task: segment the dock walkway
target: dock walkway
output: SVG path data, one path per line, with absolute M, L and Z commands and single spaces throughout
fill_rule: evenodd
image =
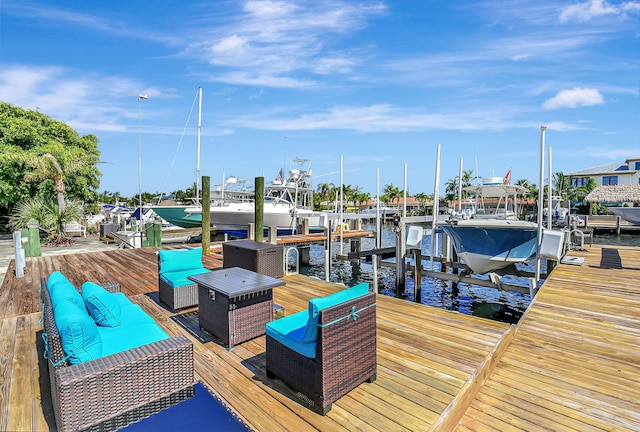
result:
M 517 327 L 412 303 L 382 295 L 378 295 L 378 378 L 374 383 L 362 385 L 338 401 L 327 416 L 320 416 L 303 407 L 280 381 L 265 378 L 265 336 L 244 343 L 229 351 L 213 341 L 201 341 L 171 319 L 173 314 L 157 302 L 157 260 L 154 248 L 105 251 L 28 259 L 26 278 L 14 278 L 11 263 L 0 292 L 0 430 L 48 430 L 53 424 L 45 362 L 34 348 L 38 340 L 40 309 L 37 299 L 39 278 L 59 269 L 77 286 L 86 280 L 102 281 L 119 280 L 125 293 L 144 308 L 170 334 L 184 333 L 194 341 L 196 377 L 232 406 L 245 421 L 258 431 L 411 430 L 509 431 L 562 430 L 640 430 L 640 312 L 640 290 L 636 281 L 640 273 L 640 251 L 636 248 L 591 246 L 586 252 L 571 253 L 586 258 L 582 266 L 560 264 L 545 283 Z M 284 307 L 287 315 L 304 309 L 309 298 L 323 296 L 340 289 L 339 285 L 297 275 L 284 277 L 287 285 L 274 289 L 274 301 Z M 219 254 L 204 257 L 205 267 L 216 268 L 222 266 Z

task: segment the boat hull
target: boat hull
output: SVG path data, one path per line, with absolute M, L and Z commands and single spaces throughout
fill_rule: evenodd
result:
M 609 211 L 621 217 L 621 218 L 634 225 L 640 225 L 640 207 L 609 207 Z
M 201 228 L 202 224 L 201 218 L 195 218 L 191 217 L 185 212 L 186 206 L 156 206 L 151 209 L 159 216 L 171 224 L 183 228 Z
M 481 274 L 501 269 L 513 264 L 525 261 L 535 253 L 537 242 L 537 224 L 523 221 L 504 220 L 472 221 L 460 221 L 456 224 L 449 224 L 440 226 L 451 239 L 458 255 L 473 272 Z

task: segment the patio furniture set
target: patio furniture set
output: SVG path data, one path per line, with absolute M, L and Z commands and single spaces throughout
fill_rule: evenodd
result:
M 260 262 L 260 256 L 266 249 L 259 244 L 255 247 L 246 241 L 238 246 L 247 251 L 246 258 L 233 244 L 233 267 L 210 271 L 202 266 L 202 248 L 162 250 L 158 253 L 159 300 L 175 311 L 197 305 L 201 328 L 215 336 L 230 349 L 236 345 L 266 333 L 266 372 L 268 378 L 278 378 L 296 392 L 301 403 L 324 415 L 331 409 L 331 404 L 365 381 L 372 382 L 376 377 L 376 296 L 365 283 L 322 298 L 311 299 L 306 310 L 273 321 L 273 288 L 282 285 L 282 266 L 272 265 L 273 257 L 270 249 L 267 266 Z M 89 282 L 83 284 L 81 294 L 60 272 L 54 272 L 48 279 L 40 281 L 44 315 L 44 334 L 56 423 L 59 430 L 116 430 L 184 400 L 194 395 L 193 343 L 183 335 L 170 337 L 137 305 L 120 292 L 120 285 L 115 282 L 99 285 Z

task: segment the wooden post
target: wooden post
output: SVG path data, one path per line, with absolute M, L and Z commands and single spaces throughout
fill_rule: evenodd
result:
M 417 248 L 413 249 L 414 261 L 414 302 L 421 303 L 421 287 L 422 267 L 422 263 L 421 250 Z
M 30 219 L 27 224 L 28 232 L 28 252 L 25 256 L 32 257 L 37 257 L 42 256 L 40 244 L 39 229 L 39 221 L 34 219 Z
M 211 222 L 210 211 L 210 176 L 203 176 L 202 179 L 202 243 L 203 255 L 210 255 L 210 231 L 211 227 L 210 220 Z
M 300 264 L 303 265 L 309 265 L 310 263 L 310 246 L 300 246 L 296 249 L 298 249 Z
M 331 225 L 331 221 L 329 221 L 329 226 L 324 228 L 324 233 L 326 237 L 326 244 L 324 254 L 325 252 L 325 281 L 330 282 L 331 262 L 331 244 L 332 238 Z
M 268 230 L 268 240 L 270 244 L 277 244 L 277 226 L 270 226 Z
M 398 227 L 396 227 L 396 260 L 395 264 L 396 278 L 396 293 L 398 297 L 405 291 L 405 255 L 406 251 L 405 226 L 404 222 L 399 222 Z
M 350 240 L 350 252 L 360 252 L 361 250 L 361 242 L 360 238 L 355 238 Z M 359 262 L 359 259 L 354 259 L 350 261 L 355 263 Z
M 160 218 L 158 216 L 154 222 L 154 242 L 153 246 L 156 247 L 160 247 L 162 244 L 162 223 Z
M 262 243 L 264 240 L 264 177 L 256 177 L 255 182 L 254 191 L 255 189 L 254 200 L 255 210 L 254 214 L 255 222 L 255 241 Z
M 619 236 L 620 236 L 621 230 L 621 218 L 620 216 L 616 216 L 616 235 Z
M 450 260 L 450 254 L 449 256 L 450 248 L 450 240 L 447 234 L 443 232 L 441 236 L 441 272 L 447 272 L 447 266 Z

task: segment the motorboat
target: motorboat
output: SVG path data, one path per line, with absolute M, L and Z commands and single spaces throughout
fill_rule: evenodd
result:
M 549 214 L 551 214 L 551 221 L 553 226 L 566 226 L 568 223 L 568 216 L 571 210 L 562 206 L 563 202 L 562 197 L 551 195 L 551 209 L 545 207 L 543 210 L 543 221 L 547 222 L 549 218 Z
M 444 225 L 440 226 L 450 237 L 458 255 L 474 273 L 482 274 L 501 269 L 515 263 L 520 263 L 526 260 L 535 253 L 537 244 L 537 223 L 512 219 L 460 219 L 451 221 Z
M 451 239 L 457 254 L 474 273 L 482 274 L 501 269 L 516 263 L 522 263 L 535 253 L 537 245 L 537 223 L 518 219 L 517 196 L 527 194 L 527 189 L 521 186 L 508 184 L 501 178 L 492 177 L 484 179 L 482 184 L 463 189 L 473 196 L 473 200 L 467 201 L 468 205 L 472 202 L 472 207 L 452 213 L 448 219 L 438 225 Z
M 307 219 L 308 227 L 319 227 L 322 212 L 313 210 L 313 190 L 311 186 L 311 176 L 312 172 L 310 160 L 297 158 L 293 162 L 300 166 L 290 170 L 288 178 L 284 178 L 282 169 L 274 180 L 265 188 L 263 212 L 263 224 L 264 228 L 276 227 L 279 235 L 295 233 L 302 220 Z M 246 237 L 249 224 L 255 221 L 255 199 L 231 198 L 227 196 L 223 200 L 212 202 L 210 209 L 210 218 L 212 226 L 235 237 Z M 186 218 L 193 221 L 202 219 L 202 206 L 185 209 Z
M 608 210 L 618 216 L 619 216 L 626 221 L 634 225 L 640 225 L 640 207 L 609 207 Z

